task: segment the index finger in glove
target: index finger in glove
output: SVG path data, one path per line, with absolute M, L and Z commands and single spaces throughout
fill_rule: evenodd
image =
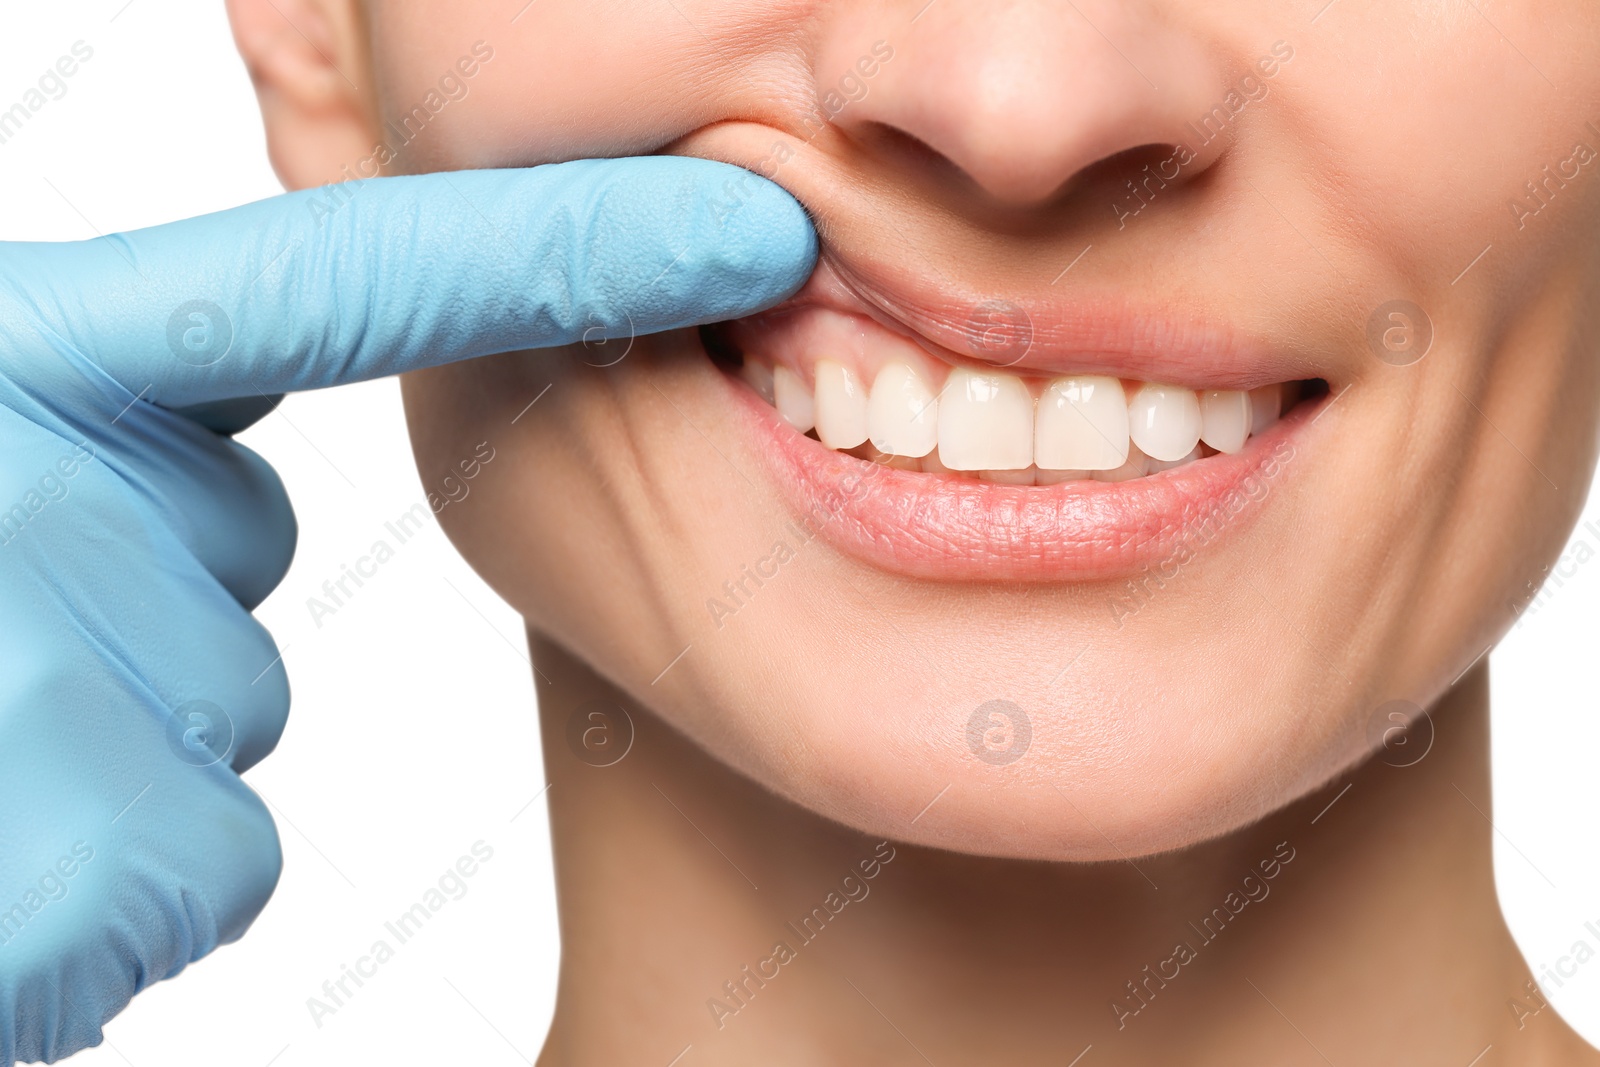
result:
M 779 187 L 729 164 L 679 157 L 579 161 L 519 170 L 474 171 L 373 179 L 358 183 L 334 211 L 321 190 L 290 194 L 216 214 L 72 245 L 5 246 L 0 265 L 30 313 L 94 358 L 130 391 L 169 407 L 324 387 L 495 353 L 654 332 L 745 315 L 780 301 L 804 283 L 816 260 L 816 236 L 801 206 Z

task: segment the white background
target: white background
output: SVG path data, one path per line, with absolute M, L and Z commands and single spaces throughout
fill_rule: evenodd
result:
M 280 643 L 297 698 L 280 750 L 247 777 L 273 807 L 287 853 L 277 896 L 245 939 L 149 991 L 108 1027 L 106 1046 L 75 1058 L 74 1064 L 299 1066 L 391 1062 L 511 1063 L 536 1056 L 551 1014 L 558 949 L 539 743 L 521 623 L 457 557 L 435 525 L 405 545 L 345 608 L 316 628 L 304 602 L 383 533 L 383 526 L 422 498 L 392 380 L 295 398 L 242 438 L 272 461 L 288 483 L 301 519 L 300 550 L 286 582 L 259 612 Z M 0 153 L 0 239 L 74 240 L 216 210 L 279 192 L 266 161 L 259 113 L 217 0 L 109 0 L 68 5 L 9 4 L 0 15 L 0 111 L 10 106 L 78 39 L 94 47 L 94 56 Z M 1595 682 L 1600 619 L 1600 558 L 1582 565 L 1493 653 L 1496 870 L 1509 921 L 1535 971 L 1569 951 L 1590 920 L 1600 927 L 1600 862 L 1596 849 L 1600 739 Z M 495 850 L 460 900 L 449 904 L 335 1015 L 315 1027 L 305 1004 L 480 839 Z M 1591 961 L 1550 998 L 1591 1042 L 1600 1043 L 1600 960 Z M 1576 536 L 1600 554 L 1600 507 L 1592 501 Z M 1396 908 L 1427 908 L 1427 901 L 1396 900 Z

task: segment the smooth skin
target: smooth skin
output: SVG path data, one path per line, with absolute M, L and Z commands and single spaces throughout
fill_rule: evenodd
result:
M 250 613 L 280 581 L 292 558 L 297 527 L 283 485 L 263 459 L 227 436 L 270 410 L 278 393 L 340 384 L 497 352 L 616 337 L 721 317 L 782 298 L 810 273 L 816 238 L 800 207 L 777 187 L 758 182 L 740 215 L 717 226 L 706 213 L 715 191 L 737 171 L 720 164 L 663 158 L 373 180 L 329 214 L 320 194 L 296 193 L 197 219 L 76 244 L 0 244 L 0 598 L 13 614 L 0 643 L 0 1063 L 51 1061 L 100 1042 L 102 1025 L 142 989 L 242 935 L 272 894 L 282 859 L 269 809 L 238 777 L 274 749 L 286 722 L 290 691 L 274 641 Z
M 1566 539 L 1594 470 L 1600 397 L 1600 185 L 1589 162 L 1540 199 L 1526 188 L 1600 143 L 1589 123 L 1600 92 L 1600 12 L 1583 0 L 1502 3 L 1033 0 L 536 3 L 231 0 L 235 32 L 262 94 L 273 160 L 290 186 L 319 185 L 370 155 L 480 40 L 495 53 L 388 163 L 421 172 L 649 152 L 707 156 L 773 172 L 817 220 L 825 258 L 888 249 L 939 294 L 924 311 L 950 325 L 987 295 L 1072 301 L 1124 293 L 1233 324 L 1328 383 L 1331 401 L 1252 521 L 1218 539 L 1158 598 L 1118 626 L 1106 585 L 956 586 L 891 577 L 819 543 L 720 629 L 705 601 L 770 545 L 787 507 L 729 409 L 731 387 L 689 334 L 664 334 L 611 367 L 510 355 L 408 378 L 405 401 L 426 480 L 550 384 L 539 414 L 495 446 L 518 473 L 445 521 L 463 554 L 528 621 L 538 670 L 564 938 L 560 998 L 544 1064 L 668 1062 L 689 1044 L 694 1063 L 1025 1063 L 1144 1064 L 1472 1062 L 1586 1063 L 1597 1058 L 1548 1007 L 1536 1012 L 1492 888 L 1485 650 L 1515 621 L 1514 607 Z M 709 1004 L 829 888 L 884 840 L 898 850 L 871 890 L 730 1019 Z M 1124 186 L 1283 43 L 1294 52 L 1186 173 L 1128 219 Z M 1270 888 L 1132 1019 L 1114 1006 L 1281 844 L 1294 852 Z M 964 733 L 971 710 L 999 696 L 1026 707 L 1034 732 L 1026 757 L 1001 767 L 974 757 Z M 594 698 L 626 706 L 638 733 L 622 763 L 587 767 L 566 742 L 569 720 Z M 1406 367 L 1378 358 L 1367 337 L 1374 310 L 1397 298 L 1420 305 L 1435 328 L 1431 351 Z M 1394 699 L 1431 709 L 1435 747 L 1411 768 L 1368 762 Z M 895 52 L 869 79 L 846 80 L 880 40 Z M 840 88 L 847 103 L 818 125 L 815 103 Z

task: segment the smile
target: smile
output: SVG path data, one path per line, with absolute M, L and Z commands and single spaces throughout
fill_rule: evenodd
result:
M 726 372 L 765 444 L 761 451 L 819 533 L 866 563 L 911 577 L 940 580 L 1084 581 L 1129 576 L 1243 521 L 1241 499 L 1256 504 L 1295 452 L 1290 439 L 1329 395 L 1321 378 L 1273 382 L 1248 388 L 1199 386 L 1107 374 L 1103 353 L 1084 374 L 1054 367 L 999 367 L 951 353 L 839 296 L 838 286 L 810 286 L 799 298 L 766 313 L 702 330 L 706 351 Z M 1154 368 L 1161 360 L 1147 354 L 1133 363 Z M 1213 383 L 1227 371 L 1209 371 Z

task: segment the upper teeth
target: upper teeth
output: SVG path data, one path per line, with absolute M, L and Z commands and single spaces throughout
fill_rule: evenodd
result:
M 1191 452 L 1200 441 L 1202 429 L 1200 404 L 1194 391 L 1167 384 L 1147 383 L 1140 386 L 1128 401 L 1129 431 L 1132 442 L 1153 459 L 1164 461 L 1176 461 Z
M 951 372 L 939 399 L 938 430 L 940 460 L 952 470 L 1021 470 L 1033 465 L 1034 445 L 1033 399 L 1020 378 L 1000 372 L 981 372 L 959 367 Z
M 868 393 L 852 369 L 831 360 L 821 360 L 815 366 L 815 425 L 820 441 L 829 448 L 842 450 L 859 446 L 868 439 Z
M 1124 390 L 1119 379 L 1095 376 L 1056 379 L 1045 387 L 1035 414 L 1035 462 L 1042 469 L 1112 470 L 1123 464 L 1128 457 L 1130 421 Z
M 1260 433 L 1280 417 L 1281 386 L 1273 385 L 1250 391 L 1192 389 L 1165 383 L 1143 383 L 1127 389 L 1119 378 L 1095 375 L 1060 377 L 1044 382 L 1037 399 L 1024 379 L 1004 371 L 956 367 L 936 392 L 918 366 L 897 360 L 883 364 L 868 388 L 854 369 L 837 360 L 821 359 L 814 366 L 815 388 L 808 390 L 799 375 L 780 364 L 769 374 L 758 364 L 744 376 L 773 401 L 782 416 L 801 433 L 814 429 L 824 446 L 842 451 L 867 443 L 887 455 L 923 460 L 922 469 L 991 472 L 1033 472 L 1040 482 L 1092 476 L 1102 480 L 1124 480 L 1198 458 L 1201 444 L 1225 454 L 1239 451 L 1252 433 Z M 1020 474 L 995 480 L 1023 480 Z
M 931 453 L 939 443 L 938 418 L 939 408 L 937 398 L 915 370 L 905 363 L 890 363 L 878 374 L 870 394 L 866 413 L 872 444 L 882 453 L 919 458 Z

